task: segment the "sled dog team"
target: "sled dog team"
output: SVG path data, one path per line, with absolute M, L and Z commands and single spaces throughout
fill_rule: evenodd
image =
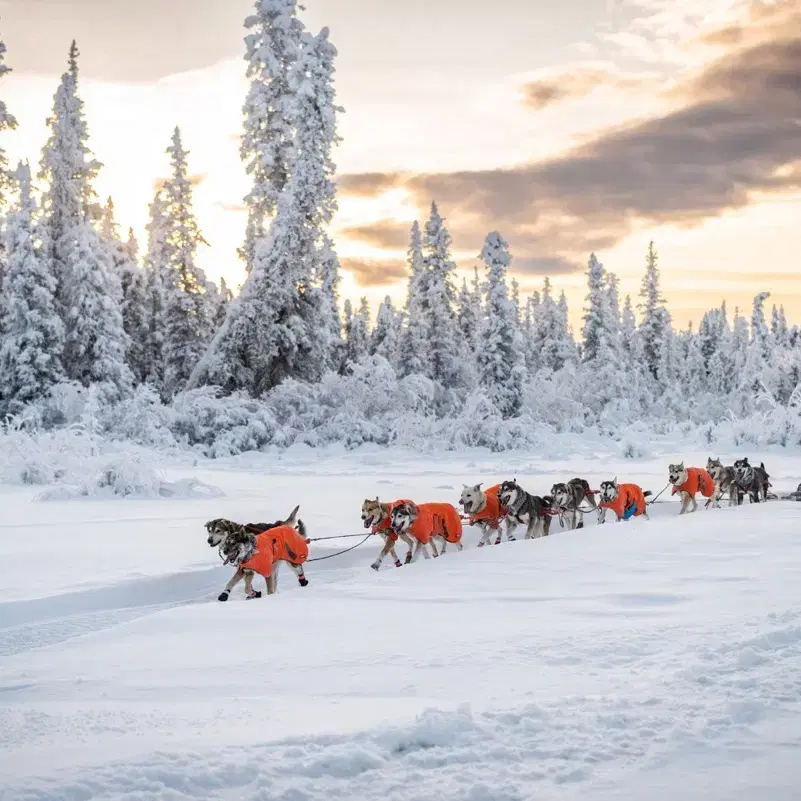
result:
M 605 523 L 608 510 L 613 512 L 618 522 L 640 516 L 648 519 L 646 498 L 653 494 L 632 483 L 618 483 L 617 479 L 601 482 L 599 490 L 592 490 L 585 479 L 575 478 L 565 483 L 556 483 L 548 496 L 530 495 L 514 479 L 482 490 L 482 485 L 464 486 L 459 502 L 464 512 L 464 517 L 449 503 L 415 503 L 407 498 L 384 503 L 377 499 L 363 501 L 361 515 L 364 528 L 384 539 L 383 547 L 371 568 L 379 570 L 385 557 L 390 554 L 396 567 L 413 562 L 422 554 L 425 560 L 445 553 L 449 544 L 462 551 L 463 520 L 482 531 L 478 547 L 485 547 L 495 534 L 494 544 L 500 544 L 504 535 L 511 542 L 519 526 L 525 526 L 525 539 L 549 536 L 552 517 L 557 516 L 568 530 L 582 529 L 584 513 L 597 511 L 599 523 Z M 258 598 L 263 594 L 252 587 L 255 573 L 265 577 L 268 595 L 276 592 L 276 568 L 281 561 L 287 563 L 296 575 L 301 586 L 309 585 L 302 568 L 309 554 L 309 540 L 297 506 L 287 519 L 272 523 L 240 524 L 224 519 L 210 520 L 205 525 L 208 545 L 217 548 L 224 564 L 235 565 L 236 571 L 217 600 L 227 601 L 232 589 L 244 578 L 247 599 Z M 728 466 L 710 457 L 705 468 L 685 467 L 683 463 L 669 465 L 669 485 L 681 500 L 680 515 L 696 511 L 698 493 L 707 499 L 707 505 L 719 507 L 721 498 L 727 494 L 729 506 L 740 505 L 746 492 L 751 502 L 767 501 L 770 484 L 764 464 L 753 468 L 745 457 Z M 409 547 L 403 563 L 398 556 L 395 545 L 400 539 Z

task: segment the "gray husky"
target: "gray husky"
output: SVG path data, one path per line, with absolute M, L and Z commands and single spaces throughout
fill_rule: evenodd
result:
M 768 500 L 769 478 L 763 462 L 759 467 L 754 467 L 749 464 L 748 458 L 743 458 L 735 461 L 734 466 L 737 484 L 740 490 L 747 493 L 751 503 L 765 502 Z
M 553 505 L 567 522 L 568 530 L 582 529 L 584 525 L 583 518 L 584 512 L 598 509 L 596 501 L 587 481 L 580 478 L 575 478 L 566 483 L 560 483 L 553 485 L 550 494 L 553 500 Z M 590 509 L 582 509 L 581 505 L 585 498 L 590 505 Z
M 507 510 L 507 517 L 513 524 L 515 528 L 520 524 L 527 524 L 525 539 L 537 538 L 549 535 L 551 519 L 550 513 L 552 506 L 551 499 L 531 495 L 524 490 L 514 481 L 504 481 L 501 485 L 498 497 L 502 504 Z M 514 528 L 509 531 L 510 539 Z
M 736 506 L 742 504 L 743 498 L 743 493 L 737 483 L 737 476 L 734 466 L 724 466 L 720 459 L 714 459 L 709 457 L 707 463 L 707 471 L 712 477 L 715 483 L 715 492 L 713 496 L 714 504 L 719 505 L 720 500 L 724 494 L 728 494 L 728 506 Z

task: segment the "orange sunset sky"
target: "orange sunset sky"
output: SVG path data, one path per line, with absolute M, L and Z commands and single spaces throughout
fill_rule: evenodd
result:
M 545 275 L 567 293 L 576 326 L 584 294 L 584 269 L 591 249 L 621 280 L 623 293 L 637 293 L 648 241 L 654 239 L 660 252 L 664 290 L 677 323 L 683 326 L 723 298 L 749 311 L 753 294 L 768 289 L 794 322 L 801 322 L 801 3 L 788 1 L 670 0 L 307 0 L 300 17 L 313 32 L 327 24 L 339 52 L 336 75 L 342 143 L 336 150 L 340 190 L 334 238 L 344 267 L 343 298 L 367 295 L 374 307 L 387 292 L 401 302 L 406 289 L 404 256 L 410 223 L 436 198 L 451 230 L 460 270 L 471 271 L 486 232 L 498 229 L 510 242 L 515 258 L 512 270 L 526 293 L 540 286 Z M 237 154 L 245 89 L 242 22 L 253 6 L 249 0 L 8 0 L 0 3 L 0 27 L 12 72 L 0 90 L 20 126 L 3 138 L 11 163 L 23 157 L 37 164 L 46 133 L 45 120 L 73 37 L 81 50 L 82 85 L 93 152 L 106 165 L 97 184 L 101 196 L 113 195 L 122 226 L 133 226 L 143 245 L 148 203 L 167 167 L 165 152 L 173 125 L 182 126 L 196 182 L 196 209 L 208 246 L 199 258 L 210 277 L 239 284 L 245 272 L 235 253 L 243 237 L 247 180 Z

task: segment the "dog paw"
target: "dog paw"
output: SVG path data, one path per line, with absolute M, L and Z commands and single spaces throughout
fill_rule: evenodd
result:
M 309 581 L 305 578 L 299 578 L 299 583 L 301 587 L 306 587 L 309 583 Z
M 227 601 L 229 597 L 229 592 L 227 591 L 223 591 L 218 597 L 218 601 L 223 602 Z
M 253 591 L 253 592 L 246 596 L 247 600 L 256 599 L 258 599 L 262 597 L 262 595 L 261 591 Z
M 378 571 L 380 570 L 380 563 L 374 563 L 370 565 L 371 569 Z

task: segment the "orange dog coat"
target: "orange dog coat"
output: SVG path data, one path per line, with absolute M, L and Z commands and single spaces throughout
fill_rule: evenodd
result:
M 705 469 L 690 467 L 686 469 L 688 475 L 688 479 L 684 484 L 673 487 L 672 494 L 679 492 L 685 492 L 694 498 L 699 491 L 706 498 L 711 497 L 714 491 L 714 481 L 711 476 Z
M 622 519 L 627 508 L 636 503 L 636 509 L 634 516 L 640 516 L 646 512 L 646 501 L 642 490 L 638 485 L 632 484 L 620 484 L 618 487 L 618 496 L 612 502 L 600 502 L 600 508 L 610 509 L 617 515 L 618 519 Z
M 461 540 L 462 532 L 462 523 L 458 512 L 453 505 L 445 503 L 430 503 L 417 506 L 418 516 L 410 528 L 409 533 L 422 543 L 428 544 L 433 536 L 443 536 L 447 542 L 457 543 Z
M 398 540 L 398 536 L 392 528 L 391 521 L 391 515 L 394 507 L 406 503 L 412 503 L 412 501 L 404 499 L 401 499 L 387 504 L 388 511 L 385 517 L 377 524 L 372 527 L 371 532 L 373 534 L 385 534 L 391 538 L 394 542 Z
M 487 521 L 492 529 L 497 529 L 500 523 L 500 519 L 505 515 L 507 510 L 502 507 L 498 495 L 501 485 L 496 485 L 485 490 L 486 504 L 484 509 L 470 517 L 470 525 L 483 521 Z
M 247 561 L 241 564 L 241 568 L 253 570 L 266 578 L 271 576 L 275 561 L 286 561 L 294 565 L 300 565 L 307 560 L 309 550 L 308 545 L 300 534 L 290 526 L 280 526 L 263 532 L 256 536 L 256 544 L 257 552 Z

